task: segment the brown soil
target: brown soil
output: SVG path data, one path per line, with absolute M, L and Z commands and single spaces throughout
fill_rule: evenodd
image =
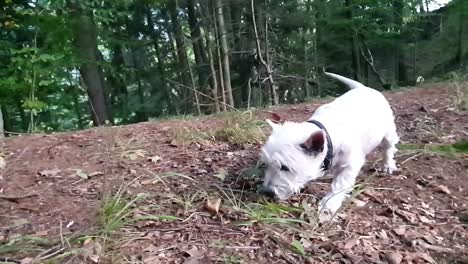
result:
M 0 249 L 18 236 L 30 235 L 40 237 L 68 237 L 79 232 L 88 232 L 95 227 L 102 198 L 114 186 L 128 182 L 127 197 L 145 192 L 149 197 L 137 203 L 135 215 L 172 215 L 182 220 L 146 220 L 127 225 L 111 235 L 113 240 L 103 245 L 107 251 L 94 248 L 94 253 L 77 255 L 61 259 L 56 263 L 98 263 L 93 254 L 100 255 L 102 263 L 429 263 L 468 263 L 468 226 L 459 215 L 468 208 L 468 156 L 451 157 L 432 153 L 401 152 L 396 159 L 401 172 L 391 176 L 375 174 L 373 168 L 380 157 L 377 152 L 371 155 L 359 178 L 360 183 L 366 182 L 366 188 L 342 211 L 336 223 L 314 227 L 295 226 L 308 232 L 309 238 L 303 237 L 305 232 L 262 222 L 246 226 L 235 225 L 246 216 L 229 206 L 229 201 L 223 196 L 220 212 L 213 217 L 204 209 L 205 197 L 203 190 L 211 196 L 221 193 L 219 188 L 242 190 L 242 195 L 236 194 L 244 202 L 260 200 L 255 189 L 260 180 L 243 177 L 242 171 L 256 165 L 260 144 L 234 145 L 218 141 L 209 141 L 184 145 L 171 143 L 174 129 L 183 128 L 202 131 L 222 126 L 222 120 L 209 117 L 201 117 L 188 120 L 170 120 L 142 123 L 120 127 L 105 127 L 76 132 L 14 137 L 0 143 L 0 151 L 6 158 L 7 166 L 0 173 Z M 459 113 L 452 108 L 449 88 L 441 86 L 400 91 L 386 94 L 395 112 L 402 143 L 452 143 L 468 137 L 468 119 L 466 113 Z M 315 184 L 310 184 L 304 192 L 285 203 L 296 207 L 307 201 L 315 211 L 317 200 L 328 190 L 330 179 L 324 179 Z M 286 105 L 269 109 L 281 115 L 283 119 L 299 121 L 304 120 L 324 101 L 297 105 Z M 0 257 L 11 257 L 26 263 L 39 254 L 46 255 L 58 248 L 51 245 L 41 245 L 39 252 L 0 253 Z M 307 257 L 290 249 L 293 240 L 302 242 Z M 181 199 L 194 196 L 193 207 L 187 203 L 185 208 L 173 198 Z M 169 176 L 162 179 L 155 177 L 165 172 L 176 172 L 191 177 Z M 224 170 L 229 173 L 223 181 L 215 176 Z M 255 113 L 260 118 L 269 117 L 265 110 Z M 89 240 L 83 245 L 72 245 L 89 249 Z M 304 217 L 295 213 L 287 213 L 288 217 Z

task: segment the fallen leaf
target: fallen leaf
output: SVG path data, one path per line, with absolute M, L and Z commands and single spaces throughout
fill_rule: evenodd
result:
M 61 172 L 63 172 L 60 169 L 56 168 L 55 169 L 47 170 L 43 170 L 38 172 L 39 175 L 43 177 L 54 177 Z
M 402 225 L 398 226 L 398 227 L 393 229 L 393 233 L 394 231 L 397 235 L 402 236 L 406 233 L 406 227 Z
M 28 220 L 24 218 L 18 218 L 20 219 L 16 219 L 12 220 L 12 221 L 14 225 L 14 226 L 19 227 L 17 226 L 22 226 L 29 223 L 29 220 Z
M 414 253 L 410 253 L 406 259 L 409 260 L 416 260 L 421 259 L 426 261 L 430 263 L 436 263 L 434 259 L 429 255 L 426 253 L 420 252 L 416 252 Z
M 312 243 L 307 239 L 303 238 L 300 240 L 301 244 L 305 247 L 303 248 L 308 248 L 312 246 Z
M 145 252 L 149 252 L 152 253 L 157 251 L 158 249 L 158 247 L 157 247 L 152 244 L 142 250 Z
M 1 156 L 0 157 L 0 169 L 4 169 L 6 167 L 6 163 L 5 159 Z
M 217 174 L 214 175 L 215 177 L 221 179 L 219 180 L 224 181 L 227 175 L 228 175 L 228 171 L 225 169 L 220 169 Z
M 35 236 L 39 237 L 43 237 L 48 236 L 48 232 L 47 230 L 43 230 L 38 232 L 37 233 L 36 231 Z
M 399 264 L 401 263 L 403 259 L 403 255 L 398 252 L 389 252 L 385 254 L 385 257 L 389 264 Z
M 88 179 L 89 179 L 89 178 L 88 174 L 87 174 L 80 169 L 76 169 L 75 172 L 75 174 L 73 175 L 80 177 L 80 178 L 85 180 Z
M 193 258 L 197 258 L 203 256 L 204 253 L 200 250 L 199 249 L 198 247 L 194 246 L 192 248 L 184 252 L 190 257 Z
M 359 207 L 364 207 L 366 204 L 367 203 L 363 201 L 358 199 L 356 199 L 353 201 L 356 206 Z
M 221 203 L 221 199 L 219 198 L 208 198 L 205 205 L 205 209 L 210 213 L 213 215 L 214 215 L 218 214 Z
M 89 173 L 89 177 L 92 177 L 104 175 L 104 173 L 100 171 L 94 171 L 96 172 Z
M 436 187 L 438 191 L 439 191 L 446 194 L 451 195 L 451 191 L 448 189 L 449 188 L 443 185 L 437 185 Z
M 423 223 L 427 224 L 431 224 L 435 223 L 435 220 L 431 220 L 425 216 L 419 216 L 419 220 Z
M 355 246 L 359 243 L 359 239 L 361 238 L 358 237 L 353 237 L 349 239 L 345 242 L 345 244 L 343 248 L 346 250 L 352 249 Z
M 100 259 L 101 258 L 97 255 L 90 255 L 92 256 L 88 256 L 88 259 L 93 263 L 99 263 Z
M 34 258 L 27 257 L 25 258 L 24 258 L 20 260 L 20 264 L 28 264 L 33 263 Z
M 378 234 L 380 237 L 380 238 L 384 239 L 388 239 L 388 236 L 386 232 L 384 232 L 386 231 L 382 229 Z
M 148 162 L 149 161 L 153 163 L 156 163 L 162 159 L 160 156 L 155 156 L 148 158 Z

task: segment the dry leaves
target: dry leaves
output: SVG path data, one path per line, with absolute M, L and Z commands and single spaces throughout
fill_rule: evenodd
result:
M 403 259 L 403 255 L 401 253 L 397 252 L 389 252 L 385 254 L 385 257 L 389 264 L 399 264 L 401 263 Z
M 438 185 L 437 184 L 436 189 L 439 191 L 446 194 L 451 195 L 451 192 L 448 187 L 447 187 L 443 185 Z
M 46 177 L 54 177 L 58 175 L 58 174 L 62 172 L 63 171 L 57 168 L 53 168 L 55 169 L 45 170 L 43 170 L 38 172 L 39 176 Z
M 0 157 L 0 169 L 4 169 L 6 167 L 6 163 L 5 159 L 1 156 Z
M 359 244 L 359 239 L 361 238 L 357 237 L 353 237 L 351 238 L 346 241 L 344 246 L 343 249 L 348 250 L 352 249 L 355 246 Z

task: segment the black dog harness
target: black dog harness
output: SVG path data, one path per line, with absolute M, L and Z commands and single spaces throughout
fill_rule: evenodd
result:
M 327 153 L 322 165 L 323 170 L 325 171 L 329 169 L 331 167 L 333 158 L 333 145 L 329 134 L 327 130 L 324 126 L 323 124 L 316 120 L 308 120 L 307 122 L 314 124 L 320 128 L 321 129 L 325 131 L 327 143 Z

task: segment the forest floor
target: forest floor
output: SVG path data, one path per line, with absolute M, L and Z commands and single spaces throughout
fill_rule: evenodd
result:
M 427 87 L 407 89 L 384 93 L 393 107 L 401 141 L 396 159 L 400 170 L 393 176 L 376 173 L 380 156 L 378 151 L 371 154 L 358 179 L 358 184 L 349 201 L 339 213 L 335 222 L 323 224 L 317 222 L 316 214 L 317 202 L 329 188 L 330 177 L 309 184 L 302 193 L 282 203 L 273 202 L 256 193 L 263 172 L 257 168 L 259 148 L 270 130 L 263 120 L 271 115 L 268 111 L 278 113 L 284 120 L 305 121 L 317 107 L 328 100 L 213 116 L 168 119 L 117 127 L 101 127 L 78 132 L 28 135 L 8 138 L 0 143 L 0 152 L 7 164 L 0 171 L 0 262 L 23 263 L 290 263 L 468 263 L 468 155 L 462 141 L 468 137 L 468 115 L 454 107 L 455 85 L 438 84 Z

